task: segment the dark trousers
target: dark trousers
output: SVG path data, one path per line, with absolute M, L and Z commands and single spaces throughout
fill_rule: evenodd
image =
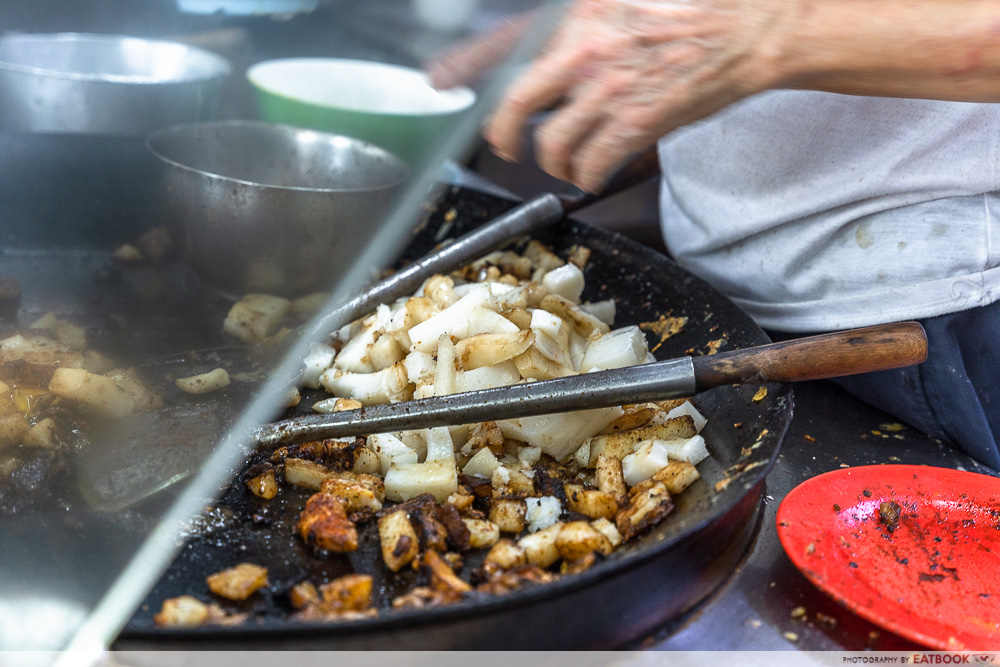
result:
M 921 365 L 836 379 L 836 383 L 860 399 L 889 413 L 931 436 L 950 442 L 981 463 L 995 470 L 1000 470 L 1000 321 L 1000 301 L 987 306 L 921 320 L 928 336 L 928 360 Z M 775 339 L 788 339 L 789 334 L 775 333 Z

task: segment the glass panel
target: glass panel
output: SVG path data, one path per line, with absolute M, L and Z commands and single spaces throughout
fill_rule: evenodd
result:
M 196 518 L 240 471 L 252 444 L 251 428 L 280 414 L 311 343 L 330 334 L 329 312 L 369 284 L 397 258 L 441 182 L 452 182 L 463 173 L 456 162 L 475 148 L 480 125 L 517 65 L 536 51 L 552 21 L 538 19 L 505 67 L 490 71 L 473 89 L 435 93 L 409 71 L 464 38 L 487 30 L 517 13 L 551 2 L 264 0 L 185 0 L 133 3 L 127 13 L 105 2 L 38 0 L 7 8 L 1 47 L 0 94 L 0 381 L 0 650 L 73 648 L 96 653 L 107 646 L 167 566 L 185 532 L 200 530 Z M 267 295 L 232 309 L 248 292 Z M 360 65 L 316 59 L 366 60 Z M 357 110 L 376 101 L 379 112 Z M 291 58 L 312 60 L 261 64 Z

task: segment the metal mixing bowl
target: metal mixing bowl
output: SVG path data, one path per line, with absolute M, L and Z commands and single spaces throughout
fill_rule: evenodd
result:
M 184 256 L 208 283 L 233 296 L 261 292 L 294 296 L 330 286 L 372 237 L 410 171 L 401 159 L 379 147 L 350 137 L 245 120 L 180 125 L 153 133 L 146 143 L 163 164 L 161 188 L 167 220 L 178 231 Z
M 118 36 L 68 33 L 10 35 L 0 38 L 0 129 L 22 131 L 144 136 L 153 130 L 181 123 L 213 119 L 216 114 L 223 79 L 232 71 L 226 60 L 210 52 L 181 44 Z

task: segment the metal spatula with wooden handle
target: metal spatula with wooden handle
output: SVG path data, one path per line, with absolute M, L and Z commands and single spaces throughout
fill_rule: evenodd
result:
M 927 355 L 926 334 L 918 322 L 902 322 L 814 336 L 713 355 L 677 359 L 556 379 L 313 416 L 302 417 L 260 427 L 255 438 L 266 447 L 320 439 L 515 418 L 691 396 L 700 391 L 728 384 L 784 382 L 830 378 L 901 367 L 923 362 Z

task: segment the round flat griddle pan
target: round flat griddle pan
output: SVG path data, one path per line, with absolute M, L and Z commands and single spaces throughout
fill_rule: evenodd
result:
M 125 628 L 115 649 L 295 648 L 300 649 L 588 649 L 617 647 L 646 635 L 690 609 L 719 586 L 744 556 L 757 528 L 764 477 L 775 460 L 793 411 L 790 386 L 771 383 L 763 400 L 752 400 L 760 386 L 723 387 L 698 395 L 695 402 L 710 420 L 703 433 L 713 457 L 698 466 L 703 478 L 675 499 L 676 510 L 650 533 L 620 549 L 584 573 L 496 597 L 474 597 L 452 606 L 421 610 L 393 611 L 388 604 L 413 583 L 412 573 L 391 574 L 382 564 L 375 530 L 363 531 L 358 551 L 348 556 L 316 556 L 292 535 L 297 515 L 310 493 L 287 486 L 270 502 L 254 497 L 237 481 L 191 533 L 181 553 Z M 662 255 L 613 233 L 567 220 L 537 237 L 563 254 L 576 244 L 592 249 L 586 269 L 586 300 L 616 299 L 616 326 L 656 321 L 662 316 L 688 318 L 683 330 L 666 340 L 647 330 L 648 341 L 659 359 L 746 347 L 770 342 L 760 328 L 721 294 Z M 253 562 L 269 568 L 270 588 L 239 604 L 218 600 L 227 610 L 249 612 L 248 622 L 237 626 L 207 626 L 188 630 L 158 629 L 151 620 L 166 598 L 187 594 L 210 600 L 204 577 L 240 562 Z M 307 578 L 317 584 L 351 572 L 373 574 L 379 617 L 348 622 L 304 623 L 294 619 L 286 594 L 292 585 Z M 406 257 L 418 258 L 446 236 L 456 236 L 512 207 L 511 202 L 470 190 L 450 188 L 415 237 Z M 470 556 L 467 569 L 478 563 Z

